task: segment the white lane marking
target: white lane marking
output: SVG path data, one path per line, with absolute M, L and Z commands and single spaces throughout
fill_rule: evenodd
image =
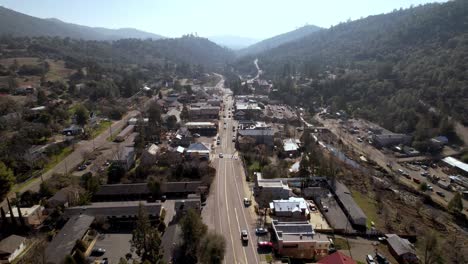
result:
M 217 193 L 215 196 L 215 200 L 216 200 L 218 217 L 219 227 L 220 227 L 221 235 L 223 232 L 223 230 L 221 218 L 221 199 L 219 199 L 219 194 L 221 194 L 221 190 L 220 177 L 221 177 L 219 167 L 220 169 L 220 161 L 218 158 L 218 164 L 217 168 L 218 168 L 217 182 Z
M 240 234 L 241 230 L 240 225 L 237 212 L 237 208 L 233 208 L 235 209 L 235 213 L 236 219 L 238 226 L 239 230 L 238 231 Z M 246 252 L 244 247 L 242 247 L 244 255 L 245 261 L 246 264 L 248 263 Z M 247 228 L 247 231 L 250 236 L 249 232 L 250 233 Z
M 236 192 L 239 199 L 238 198 L 239 203 L 241 201 L 241 197 L 240 197 L 238 184 L 236 178 L 234 178 L 235 183 L 236 187 Z M 259 263 L 254 245 L 251 242 L 251 246 L 253 253 L 256 262 L 254 263 Z M 245 222 L 249 227 L 249 222 L 248 222 L 244 212 L 244 210 L 241 211 Z M 234 168 L 233 162 L 231 162 L 231 168 L 233 172 L 234 173 L 235 173 Z M 252 238 L 250 231 L 249 234 L 249 240 L 253 241 Z M 240 175 L 241 181 L 243 181 L 242 176 L 243 175 Z
M 229 231 L 230 235 L 232 248 L 232 252 L 234 257 L 235 263 L 237 263 L 237 259 L 234 246 L 234 242 L 232 234 L 231 224 L 229 214 L 229 206 L 227 196 L 227 184 L 226 177 L 227 169 L 226 162 L 224 162 L 224 166 L 225 170 L 224 169 L 225 181 L 224 190 L 226 206 L 226 212 L 228 220 Z

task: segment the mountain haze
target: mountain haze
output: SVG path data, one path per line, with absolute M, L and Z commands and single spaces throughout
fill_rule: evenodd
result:
M 77 39 L 92 40 L 114 40 L 126 38 L 136 38 L 145 39 L 149 38 L 154 39 L 164 38 L 159 35 L 130 28 L 110 29 L 99 27 L 90 27 L 64 22 L 55 18 L 43 19 L 20 13 L 0 6 L 0 35 L 25 36 L 31 37 L 36 36 L 47 36 L 68 37 Z
M 227 47 L 234 50 L 245 48 L 259 41 L 258 39 L 249 38 L 236 36 L 226 35 L 221 35 L 217 36 L 214 36 L 208 37 L 208 39 L 218 44 L 219 45 Z
M 238 51 L 238 54 L 241 56 L 254 54 L 263 52 L 270 49 L 275 48 L 289 42 L 295 41 L 303 38 L 311 34 L 321 30 L 321 28 L 313 25 L 307 25 L 292 31 L 269 38 L 254 44 L 244 49 Z

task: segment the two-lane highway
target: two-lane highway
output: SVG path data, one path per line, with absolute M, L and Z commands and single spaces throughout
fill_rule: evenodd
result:
M 251 197 L 246 193 L 245 182 L 245 177 L 241 162 L 236 152 L 233 140 L 235 134 L 237 123 L 230 117 L 229 110 L 233 104 L 233 99 L 228 92 L 224 92 L 225 105 L 219 125 L 219 136 L 221 140 L 220 145 L 217 145 L 213 158 L 213 163 L 217 170 L 217 174 L 212 186 L 210 195 L 207 202 L 207 206 L 203 210 L 202 215 L 205 222 L 210 228 L 223 235 L 226 241 L 226 248 L 225 263 L 260 263 L 260 259 L 257 252 L 256 239 L 254 231 L 255 225 L 247 207 L 245 207 L 243 201 L 244 197 Z M 248 243 L 243 243 L 241 239 L 241 230 L 247 230 L 249 234 L 249 239 Z M 219 83 L 218 88 L 222 88 L 222 82 Z

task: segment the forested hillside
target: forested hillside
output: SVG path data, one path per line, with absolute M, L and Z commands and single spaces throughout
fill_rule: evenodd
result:
M 159 39 L 163 36 L 130 28 L 116 29 L 111 29 L 96 27 L 88 27 L 64 22 L 57 19 L 43 19 L 30 16 L 5 8 L 0 6 L 0 35 L 23 36 L 31 37 L 40 36 L 45 36 L 68 37 L 77 39 L 92 40 L 114 40 L 126 38 L 136 38 L 145 39 L 149 38 L 154 39 Z
M 249 55 L 259 53 L 277 47 L 286 43 L 295 41 L 303 38 L 311 34 L 320 30 L 322 28 L 312 25 L 307 25 L 292 31 L 269 38 L 254 44 L 238 51 L 238 54 L 241 56 Z
M 468 1 L 460 0 L 439 4 L 430 4 L 370 17 L 353 22 L 341 24 L 326 30 L 318 32 L 298 41 L 289 43 L 258 55 L 260 66 L 270 78 L 275 78 L 278 90 L 277 94 L 281 99 L 286 97 L 293 103 L 300 103 L 310 107 L 319 104 L 329 105 L 336 109 L 344 109 L 355 115 L 379 122 L 386 127 L 397 132 L 416 132 L 416 139 L 422 139 L 444 131 L 436 128 L 445 125 L 441 122 L 450 115 L 468 125 Z M 297 73 L 314 79 L 306 88 L 296 86 L 289 78 Z M 244 68 L 245 60 L 239 63 Z
M 1 38 L 1 42 L 4 46 L 5 50 L 20 50 L 22 54 L 6 53 L 3 55 L 8 57 L 23 56 L 41 56 L 47 58 L 65 59 L 69 65 L 75 68 L 83 67 L 84 63 L 89 60 L 98 63 L 102 67 L 109 66 L 116 66 L 121 63 L 125 64 L 152 65 L 163 65 L 167 61 L 178 64 L 200 65 L 210 70 L 223 65 L 234 57 L 232 52 L 225 48 L 223 48 L 206 39 L 188 35 L 181 38 L 153 40 L 124 39 L 111 42 L 99 41 L 88 41 L 65 38 L 38 37 L 32 38 L 15 38 L 5 37 Z

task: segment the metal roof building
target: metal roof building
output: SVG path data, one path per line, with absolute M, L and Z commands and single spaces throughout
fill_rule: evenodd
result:
M 352 197 L 351 193 L 347 187 L 344 184 L 337 181 L 336 186 L 334 191 L 338 201 L 340 204 L 343 210 L 348 217 L 352 224 L 356 226 L 357 229 L 366 229 L 367 217 L 362 210 L 356 203 Z

